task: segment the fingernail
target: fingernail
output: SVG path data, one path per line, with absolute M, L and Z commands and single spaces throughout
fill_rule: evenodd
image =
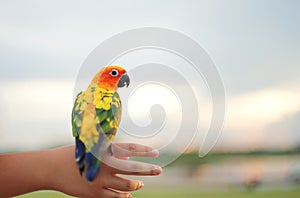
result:
M 137 190 L 141 189 L 144 185 L 142 181 L 139 181 L 139 182 L 136 189 Z
M 143 186 L 144 188 L 144 184 L 141 180 L 139 183 L 139 188 L 140 190 Z
M 152 155 L 157 156 L 159 155 L 159 151 L 156 149 L 154 149 L 151 151 Z
M 162 173 L 162 168 L 160 167 L 156 167 L 154 170 L 154 174 L 158 175 Z

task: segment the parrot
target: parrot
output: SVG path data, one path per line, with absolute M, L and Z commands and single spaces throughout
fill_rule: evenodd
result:
M 93 182 L 101 170 L 101 153 L 109 148 L 112 155 L 111 145 L 118 128 L 121 119 L 122 109 L 121 101 L 117 89 L 120 87 L 128 87 L 130 83 L 130 80 L 126 70 L 120 66 L 105 66 L 95 75 L 86 90 L 78 93 L 72 111 L 72 130 L 75 141 L 75 160 L 81 177 L 85 170 L 85 177 L 89 182 Z

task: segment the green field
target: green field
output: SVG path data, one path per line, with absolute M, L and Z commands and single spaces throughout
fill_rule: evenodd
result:
M 179 191 L 175 190 L 173 191 L 154 191 L 150 192 L 148 191 L 136 193 L 136 194 L 137 195 L 133 197 L 142 198 L 151 198 L 155 197 L 164 198 L 214 198 L 247 198 L 251 197 L 258 198 L 268 198 L 266 197 L 275 198 L 299 198 L 300 192 L 299 190 L 281 191 L 261 191 L 253 192 L 238 190 L 229 191 L 207 192 L 199 191 L 201 192 L 191 191 Z
M 193 190 L 175 189 L 172 190 L 168 189 L 164 190 L 160 189 L 159 190 L 152 188 L 154 189 L 146 189 L 138 191 L 133 193 L 133 197 L 138 198 L 202 198 L 200 197 L 207 198 L 264 198 L 300 198 L 300 189 L 295 189 L 275 191 L 252 191 L 240 190 L 218 191 L 214 192 L 208 191 L 197 191 Z M 60 193 L 50 191 L 46 191 L 44 192 L 36 192 L 20 196 L 17 197 L 20 198 L 62 198 L 71 197 Z

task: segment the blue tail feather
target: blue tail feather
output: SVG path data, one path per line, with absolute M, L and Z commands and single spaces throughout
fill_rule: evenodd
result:
M 96 177 L 98 174 L 100 170 L 100 160 L 96 158 L 93 154 L 89 152 L 90 153 L 86 153 L 85 157 L 87 166 L 86 175 L 86 179 L 91 182 L 93 182 Z
M 85 145 L 80 141 L 78 137 L 76 139 L 75 145 L 76 143 L 75 157 L 77 166 L 78 166 L 80 174 L 82 175 L 83 172 L 85 168 L 85 162 L 84 164 L 85 156 Z

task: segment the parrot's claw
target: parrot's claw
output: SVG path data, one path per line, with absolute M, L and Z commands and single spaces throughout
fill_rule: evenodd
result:
M 111 143 L 108 149 L 111 156 L 113 156 L 113 151 Z

